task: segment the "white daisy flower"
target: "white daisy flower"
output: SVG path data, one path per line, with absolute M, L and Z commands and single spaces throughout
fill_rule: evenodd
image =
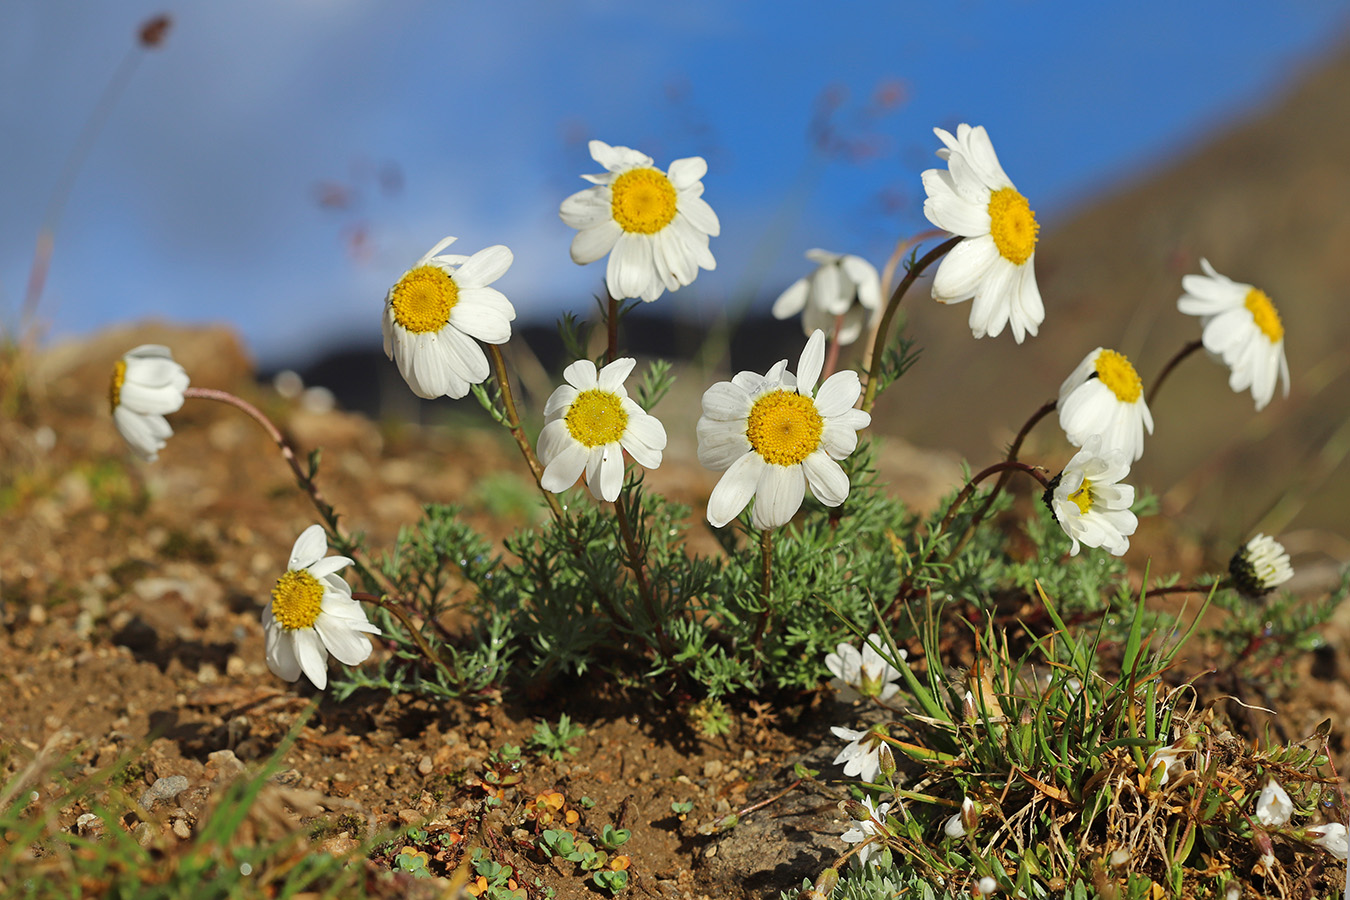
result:
M 959 839 L 975 828 L 978 823 L 979 813 L 973 800 L 968 796 L 963 798 L 959 813 L 948 818 L 944 826 L 944 833 L 950 838 Z
M 368 621 L 360 603 L 352 598 L 350 586 L 335 572 L 353 563 L 351 559 L 339 556 L 327 557 L 327 540 L 323 528 L 316 524 L 306 529 L 294 544 L 287 571 L 272 590 L 272 599 L 262 613 L 268 668 L 285 681 L 296 681 L 302 672 L 321 690 L 326 686 L 327 657 L 330 653 L 345 665 L 358 665 L 370 656 L 373 648 L 365 634 L 381 634 L 380 629 Z
M 873 850 L 878 848 L 878 842 L 871 839 L 880 836 L 884 837 L 887 833 L 885 824 L 890 805 L 889 801 L 877 805 L 870 796 L 865 796 L 860 805 L 865 816 L 853 820 L 852 826 L 840 836 L 843 841 L 850 844 L 863 843 L 855 857 L 859 866 L 866 866 Z
M 173 433 L 164 415 L 179 411 L 184 401 L 184 393 L 189 385 L 189 378 L 182 366 L 173 360 L 171 352 L 166 346 L 146 344 L 134 348 L 115 363 L 109 391 L 111 413 L 118 431 L 135 452 L 147 461 L 154 461 Z
M 888 700 L 900 690 L 894 682 L 901 677 L 900 671 L 888 663 L 884 655 L 886 648 L 877 632 L 867 637 L 861 653 L 849 643 L 839 643 L 835 652 L 826 655 L 825 664 L 831 673 L 864 697 L 874 697 L 881 701 Z M 901 660 L 907 659 L 907 651 L 899 649 Z
M 584 470 L 589 491 L 598 499 L 614 502 L 622 487 L 624 475 L 624 449 L 641 465 L 651 470 L 660 466 L 667 438 L 663 425 L 629 397 L 623 383 L 636 365 L 636 359 L 620 358 L 598 370 L 590 360 L 577 360 L 564 371 L 565 384 L 556 388 L 545 405 L 546 422 L 538 441 L 538 457 L 545 468 L 541 485 L 556 494 L 570 489 Z
M 1312 838 L 1313 842 L 1324 848 L 1336 858 L 1342 860 L 1346 860 L 1350 844 L 1346 824 L 1336 822 L 1307 828 L 1306 833 Z
M 1177 301 L 1181 313 L 1200 316 L 1202 325 L 1202 341 L 1206 350 L 1230 368 L 1229 387 L 1237 393 L 1250 388 L 1258 412 L 1273 398 L 1277 380 L 1283 382 L 1283 395 L 1288 396 L 1290 380 L 1284 349 L 1284 331 L 1279 313 L 1267 294 L 1251 285 L 1236 282 L 1218 273 L 1206 259 L 1200 260 L 1206 275 L 1186 275 L 1182 280 L 1184 295 Z
M 1100 436 L 1093 436 L 1071 460 L 1062 473 L 1053 480 L 1045 493 L 1045 502 L 1072 542 L 1071 555 L 1078 555 L 1081 544 L 1091 547 L 1101 547 L 1117 557 L 1128 551 L 1128 537 L 1137 530 L 1138 519 L 1130 509 L 1136 493 L 1132 486 L 1118 483 L 1129 473 L 1128 457 L 1120 450 L 1102 452 Z
M 809 337 L 817 329 L 832 335 L 839 345 L 853 344 L 879 312 L 881 304 L 880 279 L 875 267 L 869 262 L 855 255 L 841 255 L 814 248 L 804 255 L 819 265 L 811 275 L 799 279 L 780 295 L 772 307 L 772 315 L 780 321 L 801 313 L 804 333 Z
M 1101 435 L 1103 451 L 1120 449 L 1126 452 L 1131 463 L 1142 456 L 1145 428 L 1150 435 L 1153 431 L 1153 420 L 1144 399 L 1141 379 L 1127 358 L 1118 352 L 1098 347 L 1090 353 L 1060 386 L 1058 401 L 1059 422 L 1071 444 L 1081 447 L 1091 435 Z
M 443 395 L 456 399 L 466 396 L 471 386 L 487 379 L 491 371 L 484 352 L 474 340 L 500 345 L 508 341 L 516 310 L 502 293 L 488 286 L 503 275 L 513 262 L 513 255 L 506 246 L 494 245 L 469 256 L 439 253 L 457 239 L 447 236 L 416 262 L 389 291 L 386 297 L 383 327 L 385 356 L 396 361 L 400 372 L 415 394 L 429 400 Z
M 880 759 L 881 749 L 884 743 L 877 728 L 859 731 L 832 725 L 831 732 L 837 737 L 850 743 L 834 758 L 834 763 L 844 765 L 844 776 L 857 777 L 868 783 L 875 782 L 880 771 Z
M 1155 766 L 1161 765 L 1163 769 L 1159 784 L 1159 789 L 1169 781 L 1174 767 L 1179 772 L 1185 767 L 1181 758 L 1183 754 L 1190 752 L 1188 747 L 1174 745 L 1162 747 L 1154 751 L 1145 762 L 1144 770 L 1146 774 L 1151 773 Z
M 1261 597 L 1293 578 L 1293 572 L 1289 556 L 1284 547 L 1276 540 L 1263 534 L 1258 534 L 1233 556 L 1230 562 L 1229 571 L 1235 588 L 1243 595 L 1254 598 Z
M 1291 818 L 1294 808 L 1291 798 L 1278 782 L 1272 778 L 1262 790 L 1258 798 L 1255 810 L 1256 818 L 1262 825 L 1271 826 L 1281 826 L 1286 824 Z
M 606 174 L 581 176 L 596 186 L 573 194 L 561 203 L 560 214 L 565 224 L 579 230 L 570 247 L 573 261 L 585 265 L 609 254 L 606 278 L 609 293 L 616 298 L 640 298 L 647 302 L 655 301 L 666 290 L 673 291 L 694 281 L 700 267 L 713 270 L 716 262 L 709 249 L 709 237 L 720 234 L 720 220 L 702 197 L 706 162 L 701 156 L 674 160 L 666 174 L 655 168 L 653 159 L 635 150 L 594 140 L 588 144 L 592 157 L 607 169 Z
M 856 449 L 858 431 L 871 423 L 870 414 L 852 407 L 862 393 L 861 381 L 854 370 L 837 371 L 815 390 L 824 360 L 824 333 L 817 330 L 809 339 L 799 360 L 796 377 L 786 371 L 787 360 L 780 361 L 764 376 L 742 371 L 729 382 L 718 382 L 702 395 L 703 414 L 697 424 L 699 461 L 705 466 L 724 473 L 709 498 L 707 517 L 718 528 L 735 518 L 754 497 L 753 527 L 765 529 L 786 524 L 799 509 L 808 483 L 815 498 L 828 507 L 840 506 L 849 494 L 849 480 L 838 462 Z
M 957 303 L 974 298 L 969 321 L 974 337 L 997 336 L 1009 324 L 1018 344 L 1028 334 L 1035 336 L 1044 317 L 1044 306 L 1034 276 L 1034 256 L 1038 226 L 1026 198 L 1018 192 L 1002 168 L 984 128 L 960 124 L 955 137 L 940 127 L 933 130 L 946 146 L 936 154 L 948 162 L 948 170 L 931 169 L 921 173 L 926 195 L 924 215 L 937 227 L 964 238 L 944 257 L 935 276 L 931 295 L 941 303 Z

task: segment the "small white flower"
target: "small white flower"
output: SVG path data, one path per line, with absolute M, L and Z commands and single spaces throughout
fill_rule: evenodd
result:
M 653 159 L 633 149 L 592 140 L 589 144 L 591 156 L 607 170 L 605 174 L 581 176 L 596 186 L 571 195 L 561 204 L 560 215 L 565 224 L 579 230 L 571 245 L 572 260 L 583 265 L 609 254 L 606 277 L 609 293 L 616 298 L 640 298 L 647 302 L 655 301 L 666 290 L 673 291 L 694 281 L 700 267 L 711 270 L 717 265 L 709 249 L 710 237 L 720 234 L 720 224 L 714 210 L 702 199 L 706 161 L 699 156 L 675 160 L 666 174 L 655 168 Z
M 1153 431 L 1153 421 L 1143 396 L 1142 382 L 1126 356 L 1100 347 L 1090 353 L 1061 385 L 1058 398 L 1059 422 L 1071 444 L 1081 447 L 1091 435 L 1101 435 L 1103 450 L 1121 449 L 1127 453 L 1131 463 L 1142 456 L 1145 428 L 1150 435 Z
M 978 812 L 972 799 L 968 796 L 963 798 L 962 804 L 959 812 L 948 819 L 944 826 L 944 832 L 949 838 L 957 839 L 965 836 L 975 825 L 978 821 Z
M 809 337 L 816 329 L 833 336 L 839 345 L 847 345 L 856 341 L 870 321 L 878 314 L 881 305 L 880 282 L 877 271 L 871 263 L 855 255 L 841 255 L 818 249 L 806 251 L 806 257 L 819 265 L 811 275 L 799 279 L 780 295 L 772 307 L 772 316 L 783 320 L 802 312 L 803 332 Z
M 1313 842 L 1324 848 L 1336 858 L 1342 860 L 1346 860 L 1350 844 L 1347 838 L 1347 827 L 1344 823 L 1335 822 L 1307 828 L 1306 833 L 1313 838 Z
M 1173 745 L 1159 748 L 1152 753 L 1145 762 L 1144 770 L 1146 774 L 1151 773 L 1155 766 L 1159 765 L 1163 767 L 1159 784 L 1159 788 L 1166 784 L 1170 778 L 1174 767 L 1179 771 L 1184 767 L 1180 756 L 1191 751 L 1185 748 Z
M 973 298 L 969 322 L 974 337 L 997 336 L 1010 323 L 1014 339 L 1021 344 L 1026 334 L 1035 336 L 1044 317 L 1044 308 L 1034 275 L 1034 253 L 1039 227 L 1025 197 L 1018 192 L 1002 168 L 984 128 L 960 124 L 955 137 L 939 127 L 933 130 L 946 146 L 936 154 L 948 162 L 948 172 L 933 168 L 921 173 L 926 195 L 924 215 L 937 227 L 965 238 L 944 257 L 934 278 L 932 297 L 942 303 L 958 303 Z
M 1259 533 L 1232 557 L 1229 570 L 1235 588 L 1245 596 L 1256 598 L 1262 596 L 1293 578 L 1293 572 L 1288 554 L 1283 546 L 1273 538 Z
M 990 896 L 998 891 L 998 884 L 996 879 L 990 876 L 985 876 L 980 879 L 976 887 L 977 892 L 982 896 Z
M 1258 797 L 1255 811 L 1257 820 L 1263 825 L 1272 826 L 1281 826 L 1286 824 L 1291 817 L 1294 810 L 1292 800 L 1284 789 L 1272 778 L 1265 786 Z
M 704 392 L 697 428 L 699 461 L 709 469 L 725 471 L 708 500 L 707 518 L 717 528 L 729 523 L 754 497 L 753 526 L 763 530 L 786 524 L 801 506 L 807 483 L 820 503 L 835 508 L 849 496 L 849 480 L 838 462 L 856 449 L 858 431 L 871 423 L 870 414 L 852 407 L 862 393 L 861 381 L 854 370 L 837 371 L 815 390 L 824 360 L 824 333 L 816 330 L 806 344 L 798 364 L 796 377 L 786 371 L 787 360 L 780 361 L 764 376 L 742 371 L 730 381 L 717 383 Z
M 891 803 L 875 804 L 871 796 L 865 796 L 861 804 L 865 809 L 868 817 L 853 820 L 852 826 L 841 835 L 842 840 L 850 844 L 865 842 L 854 857 L 860 866 L 866 866 L 873 850 L 878 848 L 878 842 L 874 842 L 869 839 L 886 833 L 885 822 Z M 873 860 L 873 866 L 877 865 L 879 861 Z
M 880 770 L 880 752 L 884 742 L 876 729 L 858 731 L 838 726 L 832 726 L 831 731 L 836 737 L 849 742 L 834 760 L 834 764 L 843 764 L 845 776 L 861 778 L 866 783 L 875 783 Z
M 1072 459 L 1063 471 L 1051 484 L 1045 498 L 1052 513 L 1072 542 L 1071 555 L 1077 555 L 1081 545 L 1103 548 L 1115 556 L 1123 555 L 1129 548 L 1128 536 L 1137 530 L 1138 520 L 1130 508 L 1135 498 L 1135 489 L 1130 485 L 1118 483 L 1129 474 L 1129 462 L 1124 452 L 1117 450 L 1103 454 L 1100 437 L 1093 435 Z
M 557 494 L 570 488 L 584 471 L 590 492 L 598 499 L 614 502 L 623 485 L 625 449 L 641 465 L 651 470 L 660 466 L 667 438 L 663 425 L 628 396 L 624 383 L 636 364 L 635 358 L 620 358 L 598 370 L 590 360 L 577 360 L 564 371 L 565 384 L 556 388 L 545 405 L 545 425 L 539 437 L 538 456 L 545 468 L 541 485 Z
M 327 657 L 329 653 L 346 665 L 358 665 L 370 656 L 373 648 L 365 634 L 381 634 L 380 629 L 369 622 L 359 602 L 353 599 L 349 585 L 336 572 L 352 563 L 351 559 L 339 556 L 327 557 L 327 539 L 321 525 L 312 525 L 303 532 L 294 544 L 286 574 L 279 579 L 272 592 L 272 599 L 262 613 L 268 668 L 285 681 L 296 681 L 302 672 L 321 690 L 326 686 Z
M 867 639 L 861 652 L 848 643 L 837 644 L 836 652 L 827 654 L 825 663 L 830 672 L 864 697 L 874 697 L 882 701 L 888 700 L 900 690 L 894 682 L 901 677 L 900 671 L 888 663 L 885 658 L 886 648 L 878 633 L 872 633 Z M 902 648 L 898 651 L 902 660 L 907 659 L 907 652 Z
M 510 324 L 515 318 L 515 309 L 503 294 L 488 285 L 500 278 L 512 264 L 513 255 L 506 246 L 494 245 L 469 256 L 439 253 L 457 239 L 447 236 L 419 259 L 387 293 L 382 327 L 385 356 L 396 361 L 401 374 L 417 396 L 430 400 L 443 395 L 456 399 L 466 396 L 471 386 L 485 381 L 491 373 L 487 358 L 474 339 L 492 344 L 504 344 L 510 339 Z
M 134 348 L 115 363 L 109 391 L 111 413 L 118 431 L 135 452 L 147 461 L 154 461 L 173 433 L 164 415 L 179 411 L 184 401 L 184 393 L 189 385 L 189 378 L 182 366 L 173 360 L 171 352 L 166 346 L 146 344 Z
M 1284 349 L 1284 331 L 1279 314 L 1270 298 L 1262 291 L 1250 285 L 1236 282 L 1218 273 L 1204 258 L 1200 260 L 1206 275 L 1186 275 L 1182 280 L 1184 293 L 1178 301 L 1178 308 L 1184 314 L 1201 317 L 1203 346 L 1211 354 L 1230 368 L 1229 388 L 1238 393 L 1250 388 L 1258 412 L 1273 398 L 1277 380 L 1283 382 L 1283 395 L 1288 396 L 1290 380 Z

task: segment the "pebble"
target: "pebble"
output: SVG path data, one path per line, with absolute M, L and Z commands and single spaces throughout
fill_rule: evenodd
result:
M 206 777 L 214 782 L 218 782 L 239 776 L 245 771 L 245 767 L 232 750 L 225 749 L 210 753 L 205 768 Z
M 715 778 L 722 774 L 724 768 L 724 764 L 721 760 L 713 759 L 705 763 L 703 770 L 704 777 L 711 778 Z
M 76 830 L 79 835 L 89 837 L 95 837 L 102 834 L 104 827 L 103 820 L 97 815 L 93 813 L 85 813 L 76 820 Z
M 172 826 L 173 833 L 180 839 L 185 840 L 191 838 L 191 830 L 190 826 L 185 818 L 178 818 L 173 821 Z
M 188 788 L 189 783 L 187 777 L 180 775 L 175 775 L 158 778 L 141 796 L 139 802 L 141 806 L 148 810 L 152 808 L 157 802 L 172 799 Z

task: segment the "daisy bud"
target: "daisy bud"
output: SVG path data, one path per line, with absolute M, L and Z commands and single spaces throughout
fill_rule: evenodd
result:
M 889 745 L 884 743 L 880 747 L 878 752 L 879 760 L 879 774 L 888 781 L 892 780 L 897 768 L 893 753 Z
M 1258 534 L 1233 556 L 1229 566 L 1230 575 L 1235 589 L 1244 596 L 1254 599 L 1261 598 L 1292 578 L 1293 573 L 1288 554 L 1279 542 L 1263 534 Z

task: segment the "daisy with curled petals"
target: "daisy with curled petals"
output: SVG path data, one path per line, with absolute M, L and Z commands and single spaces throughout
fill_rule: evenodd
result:
M 786 371 L 787 360 L 779 361 L 765 376 L 743 371 L 728 382 L 718 382 L 702 395 L 703 414 L 697 424 L 699 461 L 708 468 L 725 472 L 710 496 L 706 517 L 715 528 L 726 525 L 754 498 L 752 525 L 762 530 L 786 524 L 799 509 L 808 483 L 816 499 L 830 508 L 842 505 L 849 492 L 849 480 L 837 461 L 848 456 L 857 446 L 857 432 L 871 423 L 870 414 L 853 408 L 863 389 L 855 370 L 837 371 L 815 390 L 824 361 L 824 333 L 816 330 L 810 338 L 799 360 L 796 377 Z
M 1059 475 L 1052 480 L 1044 495 L 1046 504 L 1072 542 L 1071 555 L 1078 555 L 1081 544 L 1091 547 L 1101 547 L 1117 557 L 1128 551 L 1128 537 L 1137 530 L 1138 519 L 1130 509 L 1136 493 L 1132 486 L 1118 483 L 1129 473 L 1129 462 L 1122 450 L 1102 451 L 1100 437 L 1093 435 Z
M 109 390 L 111 412 L 118 431 L 135 452 L 147 461 L 154 461 L 173 431 L 164 416 L 179 410 L 184 402 L 184 393 L 189 385 L 189 378 L 182 366 L 173 360 L 171 352 L 166 346 L 145 344 L 134 348 L 115 363 Z
M 840 835 L 840 839 L 849 844 L 862 844 L 854 858 L 860 867 L 865 867 L 873 851 L 879 844 L 883 846 L 887 833 L 886 820 L 890 807 L 890 802 L 876 804 L 871 796 L 866 796 L 856 808 L 862 815 L 852 821 L 850 828 Z M 879 865 L 879 858 L 872 861 L 874 867 Z
M 381 634 L 380 629 L 369 622 L 359 602 L 353 599 L 349 585 L 336 573 L 353 561 L 343 556 L 327 557 L 327 541 L 323 528 L 316 524 L 306 529 L 294 544 L 287 571 L 272 590 L 272 598 L 262 614 L 268 668 L 285 681 L 296 681 L 302 672 L 321 690 L 326 686 L 327 657 L 330 653 L 345 665 L 358 665 L 370 656 L 373 648 L 365 634 Z
M 1059 422 L 1071 444 L 1082 447 L 1092 434 L 1102 436 L 1102 451 L 1123 450 L 1131 463 L 1139 459 L 1143 453 L 1144 432 L 1153 433 L 1153 420 L 1144 398 L 1141 379 L 1127 357 L 1115 351 L 1099 347 L 1090 353 L 1060 386 L 1058 398 Z
M 625 450 L 641 465 L 651 470 L 660 466 L 667 438 L 663 425 L 629 397 L 623 383 L 636 365 L 636 359 L 620 358 L 598 370 L 590 360 L 582 359 L 570 364 L 564 372 L 565 384 L 556 388 L 545 405 L 546 422 L 538 441 L 538 456 L 544 467 L 542 487 L 557 494 L 571 488 L 583 471 L 592 496 L 610 502 L 616 501 L 623 483 Z
M 926 195 L 924 215 L 937 227 L 963 238 L 943 259 L 933 281 L 932 297 L 942 303 L 957 303 L 974 298 L 969 320 L 974 337 L 998 336 L 1008 324 L 1018 344 L 1028 334 L 1035 336 L 1044 317 L 1044 308 L 1034 275 L 1034 253 L 1039 227 L 1025 197 L 1018 192 L 1000 164 L 984 128 L 960 124 L 956 136 L 938 127 L 933 130 L 946 146 L 936 154 L 948 162 L 948 170 L 931 169 L 921 173 Z
M 899 686 L 894 682 L 901 677 L 901 672 L 889 663 L 883 654 L 887 651 L 878 633 L 872 633 L 867 639 L 861 652 L 847 642 L 838 644 L 835 652 L 826 655 L 825 664 L 831 673 L 864 697 L 873 697 L 884 702 L 899 692 Z M 898 652 L 902 661 L 907 659 L 907 651 L 902 648 Z
M 1279 314 L 1270 298 L 1262 291 L 1250 285 L 1236 282 L 1218 273 L 1204 258 L 1200 260 L 1205 275 L 1186 275 L 1182 280 L 1184 295 L 1177 301 L 1180 312 L 1201 317 L 1203 345 L 1210 354 L 1222 360 L 1230 369 L 1229 387 L 1237 393 L 1250 388 L 1258 412 L 1273 398 L 1277 380 L 1283 383 L 1283 395 L 1288 396 L 1290 379 L 1284 348 L 1284 332 Z
M 1230 559 L 1229 571 L 1233 586 L 1242 594 L 1250 598 L 1260 598 L 1291 579 L 1294 575 L 1289 555 L 1281 543 L 1266 535 L 1258 533 Z
M 880 771 L 881 748 L 885 742 L 883 738 L 884 728 L 878 725 L 864 731 L 857 731 L 839 726 L 832 726 L 831 731 L 836 737 L 849 742 L 834 760 L 834 764 L 843 764 L 845 776 L 858 778 L 867 783 L 875 782 Z
M 720 220 L 702 197 L 706 162 L 701 156 L 674 160 L 666 174 L 654 167 L 653 159 L 635 150 L 594 140 L 588 144 L 592 157 L 608 171 L 603 174 L 581 176 L 596 186 L 575 193 L 562 202 L 559 214 L 566 225 L 579 230 L 570 247 L 573 261 L 585 265 L 609 254 L 606 279 L 609 292 L 615 299 L 640 298 L 647 303 L 656 300 L 666 290 L 673 291 L 694 281 L 700 267 L 713 270 L 716 262 L 709 249 L 710 237 L 720 234 Z
M 475 340 L 498 345 L 508 341 L 515 310 L 505 296 L 489 285 L 506 273 L 514 258 L 506 246 L 494 245 L 469 256 L 439 253 L 457 239 L 447 236 L 416 262 L 387 293 L 383 323 L 384 349 L 387 357 L 396 361 L 400 372 L 415 394 L 429 400 L 443 395 L 456 399 L 466 396 L 471 386 L 485 381 L 490 373 L 488 361 Z
M 778 297 L 772 308 L 772 316 L 781 320 L 801 313 L 804 333 L 809 337 L 815 330 L 822 330 L 841 346 L 855 342 L 880 308 L 881 303 L 879 275 L 872 264 L 858 256 L 834 254 L 820 249 L 806 251 L 806 257 L 819 265 L 813 273 L 796 281 Z

